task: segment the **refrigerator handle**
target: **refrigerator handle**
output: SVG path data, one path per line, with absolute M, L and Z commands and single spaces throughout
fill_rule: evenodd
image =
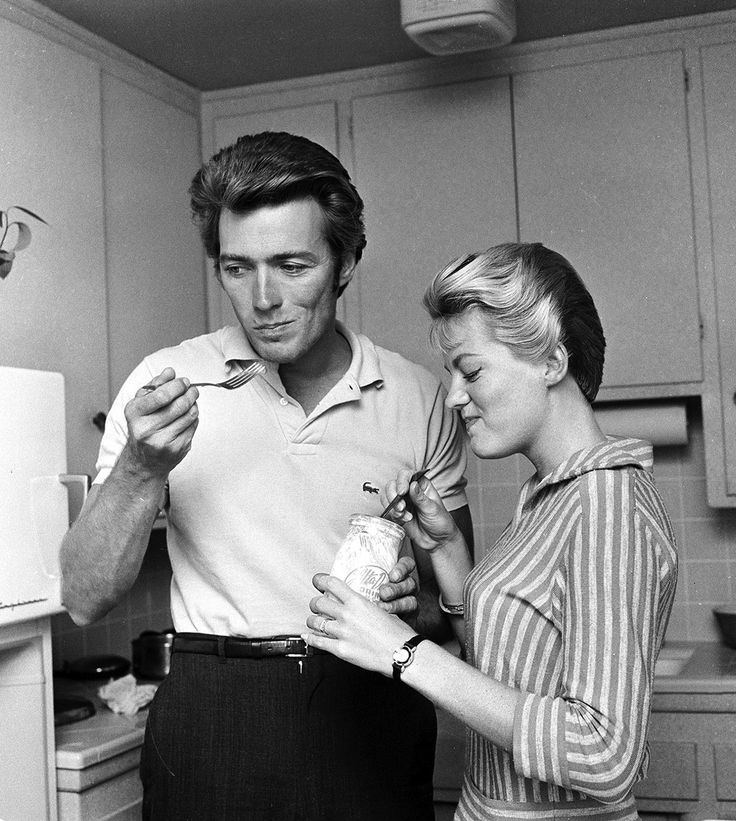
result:
M 76 485 L 80 490 L 78 506 L 73 515 L 70 515 L 70 524 L 75 520 L 81 511 L 86 500 L 91 483 L 91 477 L 86 474 L 60 474 L 58 478 L 61 483 L 70 488 Z

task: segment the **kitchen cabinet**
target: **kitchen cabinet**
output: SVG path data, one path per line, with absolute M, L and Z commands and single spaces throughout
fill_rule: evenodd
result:
M 108 329 L 111 397 L 115 395 L 132 369 L 149 353 L 206 331 L 205 263 L 199 234 L 191 220 L 188 191 L 191 180 L 200 166 L 197 116 L 106 72 L 102 75 L 104 154 L 106 265 L 108 301 Z
M 688 383 L 696 385 L 702 381 L 702 368 L 689 151 L 685 77 L 681 50 L 673 50 L 519 73 L 513 80 L 520 240 L 541 242 L 567 257 L 588 285 L 598 307 L 608 344 L 601 399 L 620 388 L 654 389 L 660 396 Z
M 97 409 L 108 406 L 108 383 L 100 83 L 99 66 L 90 58 L 0 17 L 0 70 L 3 92 L 2 139 L 0 166 L 2 209 L 17 203 L 41 215 L 50 225 L 33 222 L 31 246 L 18 254 L 11 274 L 0 285 L 0 365 L 63 372 L 66 384 L 68 469 L 72 473 L 90 473 L 95 460 L 100 435 L 89 421 Z
M 736 74 L 736 44 L 732 42 L 704 47 L 701 52 L 707 164 L 711 214 L 713 267 L 716 293 L 715 298 L 717 346 L 717 385 L 711 395 L 705 397 L 704 417 L 709 474 L 712 485 L 719 488 L 720 494 L 736 504 L 736 164 L 736 89 L 732 80 Z
M 64 682 L 57 679 L 53 684 L 63 692 L 75 693 L 95 704 L 96 712 L 92 717 L 55 728 L 56 748 L 57 804 L 59 821 L 91 821 L 98 819 L 121 821 L 137 821 L 141 816 L 143 793 L 139 772 L 139 768 L 147 711 L 139 712 L 132 716 L 114 714 L 101 702 L 96 692 L 99 684 Z
M 640 817 L 649 821 L 701 821 L 718 818 L 736 819 L 736 651 L 716 643 L 698 642 L 672 642 L 664 645 L 657 664 L 649 732 L 650 762 L 647 778 L 633 786 Z M 439 818 L 450 818 L 459 798 L 464 768 L 465 730 L 462 723 L 444 710 L 438 709 L 438 739 L 435 759 L 434 796 Z
M 3 79 L 2 209 L 16 203 L 39 213 L 49 224 L 32 223 L 32 245 L 18 255 L 11 275 L 0 283 L 0 364 L 62 372 L 66 381 L 68 470 L 93 475 L 101 433 L 92 421 L 99 412 L 105 413 L 124 376 L 148 351 L 206 331 L 205 270 L 201 246 L 189 216 L 187 187 L 199 164 L 198 96 L 145 64 L 105 50 L 105 42 L 84 36 L 48 12 L 37 19 L 0 1 L 0 75 Z
M 352 128 L 355 183 L 366 204 L 367 245 L 355 283 L 359 296 L 361 330 L 384 347 L 396 350 L 438 372 L 442 369 L 428 345 L 428 317 L 420 302 L 432 275 L 454 258 L 516 237 L 510 88 L 508 76 L 486 80 L 360 96 L 352 99 Z
M 666 813 L 684 821 L 713 818 L 736 818 L 736 796 L 734 789 L 736 750 L 733 740 L 736 736 L 736 714 L 730 713 L 655 711 L 651 721 L 651 762 L 648 777 L 636 786 L 637 806 L 644 812 Z
M 54 753 L 51 627 L 49 615 L 10 623 L 6 610 L 0 624 L 0 817 L 9 821 L 16 819 L 41 819 L 56 821 Z
M 589 285 L 600 310 L 609 345 L 600 400 L 623 401 L 700 397 L 703 405 L 708 499 L 711 506 L 736 507 L 736 386 L 734 245 L 736 118 L 733 86 L 736 12 L 511 45 L 505 50 L 306 78 L 202 95 L 203 134 L 210 135 L 229 122 L 243 127 L 273 122 L 310 136 L 318 110 L 337 136 L 332 140 L 365 200 L 368 245 L 354 281 L 341 301 L 349 323 L 389 348 L 398 349 L 437 372 L 440 368 L 426 341 L 427 320 L 419 301 L 430 276 L 454 256 L 506 240 L 541 241 L 568 257 Z

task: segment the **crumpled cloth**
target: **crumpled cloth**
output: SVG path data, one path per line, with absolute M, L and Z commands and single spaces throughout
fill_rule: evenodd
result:
M 116 680 L 112 680 L 98 689 L 98 695 L 114 713 L 126 715 L 133 715 L 152 700 L 158 685 L 154 684 L 138 685 L 136 679 L 131 673 Z

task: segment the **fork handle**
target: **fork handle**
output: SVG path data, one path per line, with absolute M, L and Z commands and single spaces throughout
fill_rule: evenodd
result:
M 150 384 L 148 384 L 141 387 L 141 391 L 142 390 L 149 392 L 155 391 L 157 386 Z M 216 386 L 216 383 L 191 383 L 190 386 L 191 387 Z

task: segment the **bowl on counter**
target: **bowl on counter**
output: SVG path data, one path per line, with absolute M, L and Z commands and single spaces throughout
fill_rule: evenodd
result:
M 736 604 L 726 605 L 717 607 L 713 610 L 720 632 L 722 641 L 726 646 L 736 649 Z

